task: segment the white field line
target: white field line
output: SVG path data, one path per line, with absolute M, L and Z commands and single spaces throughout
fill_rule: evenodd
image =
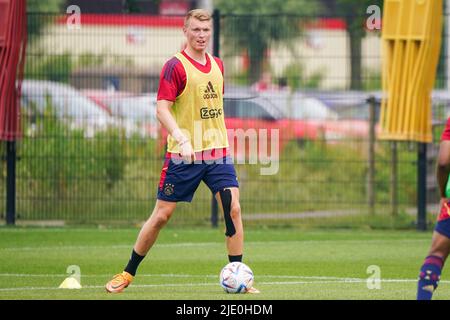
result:
M 76 246 L 70 245 L 55 246 L 33 247 L 14 247 L 0 248 L 0 251 L 24 251 L 47 250 L 57 250 L 64 249 L 62 250 L 78 249 L 82 250 L 91 249 L 128 249 L 132 248 L 133 244 L 131 242 L 130 244 L 112 245 L 97 246 L 87 245 L 80 245 Z M 205 246 L 224 245 L 221 243 L 216 243 L 210 242 L 212 243 L 185 243 L 163 244 L 158 244 L 154 246 L 155 248 L 160 247 L 192 247 Z
M 258 281 L 258 285 L 295 285 L 310 284 L 314 285 L 319 284 L 336 284 L 343 283 L 347 284 L 352 283 L 359 284 L 367 282 L 367 279 L 359 278 L 330 277 L 320 276 L 296 276 L 274 275 L 262 275 L 258 278 L 301 279 L 306 279 L 299 281 Z M 185 287 L 208 286 L 218 286 L 217 282 L 204 282 L 200 283 L 178 283 L 156 284 L 150 284 L 134 285 L 129 288 L 142 288 L 165 287 Z M 199 275 L 167 274 L 143 274 L 138 276 L 149 277 L 180 278 L 180 277 L 189 278 L 197 277 L 206 278 L 218 278 L 214 275 L 207 275 L 203 276 Z M 67 275 L 57 274 L 53 275 L 47 274 L 0 274 L 0 277 L 63 277 Z M 60 288 L 56 287 L 32 287 L 0 288 L 0 292 L 30 290 L 55 290 Z M 417 279 L 379 279 L 383 283 L 413 283 L 417 282 Z M 83 285 L 83 289 L 96 289 L 105 288 L 102 286 Z M 84 277 L 108 277 L 111 275 L 85 275 Z M 450 283 L 450 281 L 445 280 L 441 280 L 440 283 Z
M 284 275 L 258 275 L 259 278 L 268 278 L 291 279 L 306 279 L 329 280 L 364 280 L 361 278 L 350 278 L 338 277 L 316 276 L 306 276 Z M 201 275 L 179 274 L 138 274 L 138 277 L 148 277 L 171 278 L 218 278 L 218 275 Z M 0 277 L 45 277 L 49 278 L 60 277 L 67 277 L 69 274 L 31 274 L 9 273 L 0 273 Z M 99 277 L 97 278 L 107 277 L 107 278 L 111 276 L 111 274 L 89 274 L 87 275 L 81 275 L 81 277 Z
M 129 288 L 140 288 L 165 287 L 163 288 L 170 287 L 193 287 L 214 286 L 218 286 L 218 283 L 186 283 L 182 284 L 157 284 L 137 285 L 133 285 Z M 56 290 L 60 288 L 56 287 L 28 287 L 6 288 L 0 288 L 0 292 L 11 291 L 34 290 Z M 330 284 L 331 283 L 339 283 L 335 281 L 322 281 L 318 282 L 314 281 L 313 282 L 303 281 L 296 281 L 294 282 L 260 282 L 259 284 L 269 285 L 274 284 L 285 284 L 289 285 L 300 284 L 326 283 Z M 100 286 L 83 286 L 82 289 L 104 289 L 104 285 Z
M 301 285 L 332 284 L 346 283 L 345 284 L 353 283 L 357 284 L 366 283 L 367 279 L 362 279 L 357 281 L 353 280 L 331 281 L 298 281 L 264 282 L 258 282 L 258 285 Z M 163 288 L 172 287 L 193 287 L 214 286 L 218 286 L 218 283 L 186 283 L 182 284 L 159 284 L 137 285 L 132 285 L 129 289 L 136 288 L 150 288 L 165 287 Z M 0 292 L 17 291 L 24 291 L 47 290 L 59 290 L 59 288 L 55 286 L 56 287 L 28 287 L 6 288 L 0 288 Z M 403 279 L 390 279 L 386 280 L 381 280 L 381 282 L 397 283 L 400 282 L 417 282 L 417 280 Z M 88 286 L 84 285 L 81 289 L 104 289 L 104 285 L 100 286 Z M 445 281 L 446 283 L 450 283 L 450 281 Z
M 8 247 L 0 248 L 0 251 L 33 251 L 38 250 L 79 249 L 85 250 L 86 249 L 129 249 L 133 246 L 133 242 L 128 244 L 96 246 L 90 245 L 79 245 L 75 246 L 71 245 L 51 246 L 39 246 L 17 247 Z M 330 240 L 293 240 L 291 241 L 247 241 L 246 245 L 269 245 L 290 244 L 295 243 L 302 244 L 325 243 Z M 213 246 L 224 246 L 223 242 L 186 242 L 184 243 L 176 243 L 156 244 L 155 248 L 162 247 L 160 248 L 169 247 L 190 247 Z M 402 239 L 372 240 L 363 240 L 364 244 L 371 243 L 371 244 L 382 243 L 389 241 L 394 241 L 397 243 L 428 242 L 430 239 Z M 361 242 L 361 240 L 336 240 L 340 243 L 351 242 Z
M 348 281 L 365 281 L 368 279 L 360 278 L 339 277 L 323 276 L 307 276 L 285 275 L 258 275 L 257 278 L 265 278 L 288 279 L 297 279 L 320 280 L 325 280 Z M 218 278 L 218 275 L 200 275 L 178 274 L 138 274 L 137 277 L 144 277 L 167 278 Z M 30 274 L 0 273 L 0 277 L 21 277 L 25 278 L 28 277 L 34 277 L 51 278 L 60 277 L 64 278 L 68 276 L 68 274 Z M 81 275 L 82 278 L 90 278 L 94 277 L 99 278 L 107 278 L 111 277 L 111 274 L 89 274 L 87 275 Z M 389 282 L 394 281 L 394 282 L 411 281 L 417 281 L 417 279 L 412 280 L 410 279 L 385 279 L 381 281 Z M 440 281 L 441 283 L 445 283 L 445 281 Z

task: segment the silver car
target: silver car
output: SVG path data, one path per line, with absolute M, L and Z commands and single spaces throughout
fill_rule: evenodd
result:
M 63 121 L 72 129 L 83 129 L 86 137 L 93 137 L 96 132 L 105 130 L 115 125 L 114 121 L 110 115 L 105 111 L 101 109 L 94 103 L 79 92 L 79 91 L 67 84 L 49 81 L 37 80 L 24 80 L 22 84 L 21 105 L 21 111 L 24 116 L 35 117 L 44 115 L 47 108 L 51 107 L 57 118 Z

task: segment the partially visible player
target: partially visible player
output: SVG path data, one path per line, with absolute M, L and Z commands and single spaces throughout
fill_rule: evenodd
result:
M 431 247 L 420 271 L 418 283 L 417 300 L 431 300 L 434 292 L 438 286 L 442 270 L 450 251 L 450 200 L 449 195 L 446 191 L 450 172 L 450 117 L 447 121 L 446 126 L 441 138 L 437 167 L 437 177 L 440 194 L 440 212 L 435 229 L 433 234 Z

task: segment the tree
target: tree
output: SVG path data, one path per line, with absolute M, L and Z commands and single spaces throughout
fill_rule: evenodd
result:
M 28 0 L 27 3 L 27 12 L 31 12 L 52 13 L 60 13 L 60 11 L 61 7 L 64 2 L 64 0 L 48 0 L 44 1 L 40 0 Z
M 141 11 L 136 0 L 123 0 L 124 12 L 129 13 L 140 13 Z
M 57 14 L 65 14 L 65 9 L 63 12 L 62 7 L 65 0 L 48 0 L 44 1 L 40 0 L 27 0 L 27 12 L 28 34 L 30 39 L 32 39 L 36 36 L 40 34 L 44 27 L 52 21 L 52 15 Z
M 251 81 L 254 82 L 258 80 L 263 70 L 265 59 L 265 55 L 271 44 L 280 44 L 291 45 L 290 41 L 298 37 L 301 33 L 301 17 L 310 18 L 318 9 L 317 3 L 309 0 L 285 0 L 281 4 L 279 0 L 216 0 L 215 5 L 226 18 L 221 30 L 223 33 L 227 47 L 240 51 L 247 50 L 250 64 L 249 75 Z
M 123 13 L 140 14 L 156 14 L 158 13 L 160 4 L 162 0 L 121 0 L 123 9 L 122 11 Z
M 369 17 L 367 10 L 369 6 L 376 5 L 382 10 L 383 0 L 320 0 L 324 7 L 326 13 L 333 16 L 341 17 L 345 20 L 350 40 L 351 77 L 351 81 L 350 88 L 357 90 L 362 89 L 362 40 L 366 33 L 366 21 Z

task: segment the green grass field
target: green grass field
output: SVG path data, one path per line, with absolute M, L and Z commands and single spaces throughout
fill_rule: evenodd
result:
M 246 232 L 246 246 L 244 260 L 255 272 L 255 286 L 263 292 L 259 295 L 234 295 L 224 293 L 218 283 L 219 272 L 226 262 L 226 255 L 222 230 L 165 228 L 156 245 L 142 263 L 134 282 L 124 293 L 116 295 L 107 294 L 103 287 L 113 274 L 120 272 L 126 263 L 139 229 L 51 228 L 11 228 L 1 227 L 0 232 L 0 299 L 156 299 L 185 300 L 189 299 L 216 300 L 231 300 L 262 299 L 266 300 L 321 299 L 415 299 L 417 274 L 431 240 L 431 232 L 421 233 L 413 231 L 329 230 L 304 231 L 292 228 L 276 229 L 248 228 Z M 78 265 L 81 270 L 81 283 L 83 288 L 79 290 L 57 289 L 67 275 L 66 270 L 69 265 Z M 372 265 L 379 266 L 381 271 L 381 289 L 368 289 L 367 284 L 368 277 L 367 268 Z M 450 295 L 450 278 L 444 269 L 440 286 L 435 295 L 435 299 L 448 299 Z

